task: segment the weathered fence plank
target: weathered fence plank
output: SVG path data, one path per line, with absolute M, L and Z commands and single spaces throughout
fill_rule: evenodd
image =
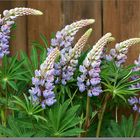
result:
M 13 36 L 14 34 L 14 38 L 12 39 L 11 40 L 11 46 L 10 50 L 11 48 L 11 53 L 14 54 L 20 51 L 21 50 L 27 51 L 27 46 L 28 48 L 27 44 L 28 46 L 27 42 L 28 38 L 27 40 L 27 26 L 26 21 L 27 23 L 27 17 L 25 16 L 23 17 L 19 17 L 16 21 L 16 26 L 17 24 L 16 31 L 15 29 L 12 33 Z M 17 1 L 12 1 L 11 4 L 11 8 L 20 7 L 26 7 L 26 1 L 22 1 L 16 0 Z
M 39 39 L 39 35 L 40 33 L 44 34 L 47 38 L 49 41 L 52 32 L 55 32 L 61 28 L 63 22 L 62 21 L 62 13 L 61 4 L 61 0 L 54 1 L 50 0 L 44 1 L 36 0 L 35 2 L 31 1 L 28 1 L 28 7 L 30 7 L 35 8 L 41 10 L 44 14 L 42 16 L 34 17 L 36 16 L 28 17 L 28 29 L 27 27 L 28 33 L 28 46 L 30 46 L 30 44 L 33 40 L 37 40 Z
M 13 31 L 12 32 L 12 39 L 10 41 L 10 46 L 11 54 L 14 54 L 20 50 L 24 50 L 27 51 L 26 46 L 27 48 L 27 38 L 26 33 L 27 35 L 26 30 L 27 32 L 26 27 L 26 17 L 19 17 L 16 21 L 17 25 L 17 29 Z M 26 1 L 21 1 L 16 0 L 12 1 L 0 1 L 0 11 L 1 15 L 3 10 L 4 12 L 4 10 L 13 8 L 18 7 L 26 7 Z
M 101 36 L 102 33 L 101 22 L 102 24 L 101 19 L 102 21 L 101 12 L 101 0 L 94 0 L 96 1 L 90 0 L 73 0 L 75 1 L 71 0 L 72 1 L 63 0 L 64 17 L 64 25 L 69 24 L 74 21 L 82 19 L 91 18 L 95 19 L 97 21 L 91 26 L 93 29 L 93 33 L 90 38 L 89 42 L 91 43 L 89 44 L 93 44 L 93 42 L 97 41 Z M 77 34 L 79 34 L 78 36 L 79 38 L 79 35 L 82 35 L 83 31 L 82 31 Z
M 109 31 L 110 32 L 116 37 L 116 42 L 119 42 L 126 39 L 134 37 L 140 37 L 140 1 L 138 0 L 105 0 L 107 1 L 103 1 L 103 31 L 104 33 Z M 130 48 L 128 54 L 128 59 L 127 63 L 133 63 L 134 59 L 136 59 L 137 58 L 139 53 L 140 53 L 140 45 L 138 45 Z
M 125 39 L 133 37 L 140 37 L 140 1 L 136 0 L 30 0 L 28 1 L 24 0 L 18 1 L 20 0 L 6 0 L 8 1 L 0 0 L 0 13 L 5 9 L 9 9 L 18 6 L 25 6 L 41 10 L 45 14 L 42 16 L 35 16 L 23 17 L 17 20 L 17 29 L 14 33 L 15 39 L 11 40 L 12 49 L 12 54 L 20 50 L 20 49 L 24 50 L 28 52 L 31 48 L 31 42 L 35 40 L 39 40 L 39 34 L 41 33 L 46 36 L 49 41 L 50 39 L 51 33 L 61 29 L 65 25 L 77 20 L 87 18 L 93 18 L 96 20 L 95 24 L 91 26 L 93 29 L 93 33 L 89 40 L 89 43 L 92 44 L 100 38 L 104 34 L 111 31 L 115 38 L 116 36 L 116 41 L 119 42 Z M 131 47 L 128 54 L 129 58 L 127 63 L 132 63 L 133 61 L 138 55 L 140 51 L 140 46 L 135 46 Z M 78 33 L 78 37 L 82 35 L 83 31 Z

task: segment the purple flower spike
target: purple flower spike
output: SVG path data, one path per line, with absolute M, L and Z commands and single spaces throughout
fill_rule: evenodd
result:
M 136 59 L 134 62 L 135 66 L 132 68 L 132 72 L 133 71 L 135 72 L 140 71 L 140 54 L 137 61 Z M 138 82 L 135 84 L 131 85 L 130 89 L 131 87 L 131 89 L 140 88 L 140 83 Z M 132 76 L 131 79 L 132 81 L 140 78 L 140 76 L 138 75 L 134 75 L 136 76 Z
M 35 77 L 32 78 L 32 82 L 33 86 L 29 91 L 30 94 L 32 98 L 31 98 L 33 102 L 34 103 L 38 103 L 39 105 L 39 102 L 44 110 L 46 108 L 46 106 L 50 106 L 54 104 L 56 101 L 54 91 L 53 91 L 55 86 L 54 85 L 54 64 L 55 60 L 59 53 L 59 52 L 58 48 L 55 48 L 48 56 L 45 61 L 41 64 L 40 69 L 41 70 L 35 70 Z
M 95 22 L 95 20 L 93 19 L 84 19 L 86 20 L 81 20 L 73 23 L 64 27 L 62 30 L 57 32 L 55 38 L 54 37 L 51 41 L 51 46 L 52 47 L 48 48 L 48 54 L 51 53 L 52 49 L 53 48 L 57 46 L 59 49 L 61 53 L 60 60 L 57 64 L 56 66 L 55 64 L 55 69 L 54 74 L 55 72 L 56 79 L 55 83 L 58 84 L 61 82 L 64 85 L 66 85 L 68 80 L 72 79 L 74 72 L 76 69 L 77 63 L 78 65 L 78 60 L 77 60 L 80 55 L 83 48 L 84 47 L 87 40 L 91 32 L 91 29 L 84 34 L 75 46 L 73 49 L 72 46 L 75 34 L 79 31 L 79 29 L 85 26 L 87 26 Z
M 42 13 L 41 11 L 29 8 L 24 8 L 25 7 L 21 8 L 17 8 L 8 10 L 5 10 L 3 13 L 3 17 L 2 19 L 0 15 L 0 59 L 2 59 L 4 55 L 8 55 L 10 53 L 9 48 L 9 43 L 11 28 L 14 23 L 15 23 L 15 19 L 19 16 L 28 15 L 41 15 Z
M 131 105 L 133 110 L 139 113 L 140 113 L 140 97 L 139 97 L 133 96 L 135 97 L 132 97 L 128 99 L 128 103 Z
M 55 65 L 55 72 L 57 79 L 56 83 L 60 83 L 60 82 L 64 85 L 66 85 L 68 81 L 72 79 L 75 71 L 78 64 L 78 58 L 79 58 L 81 53 L 82 53 L 83 48 L 84 48 L 87 41 L 92 31 L 92 29 L 90 29 L 85 32 L 85 33 L 78 41 L 75 45 L 74 48 L 70 49 L 68 53 L 65 52 L 64 55 L 61 51 L 61 56 L 60 61 L 59 63 Z M 87 70 L 85 68 L 81 66 L 81 71 Z
M 129 39 L 120 43 L 118 43 L 116 44 L 114 49 L 111 49 L 109 55 L 106 55 L 106 60 L 109 61 L 115 60 L 116 65 L 119 67 L 123 64 L 124 64 L 127 58 L 127 55 L 126 57 L 128 50 L 128 48 L 133 45 L 140 43 L 140 38 L 131 38 L 133 39 Z
M 99 96 L 99 95 L 102 91 L 100 84 L 101 81 L 99 73 L 100 73 L 100 67 L 101 59 L 103 51 L 104 46 L 106 45 L 111 37 L 111 33 L 108 33 L 102 37 L 93 47 L 91 51 L 87 54 L 87 56 L 83 62 L 83 65 L 80 65 L 79 70 L 81 73 L 81 74 L 77 79 L 77 84 L 79 88 L 79 91 L 82 92 L 86 90 L 89 97 L 95 96 Z

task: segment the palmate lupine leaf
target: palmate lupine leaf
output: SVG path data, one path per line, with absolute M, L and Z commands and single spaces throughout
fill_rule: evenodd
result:
M 136 127 L 134 127 L 133 123 L 133 119 L 132 114 L 128 119 L 124 116 L 122 116 L 122 119 L 120 124 L 116 123 L 113 119 L 111 122 L 111 124 L 109 128 L 108 127 L 109 136 L 116 137 L 135 137 L 140 136 L 140 134 L 138 134 L 140 127 L 140 123 L 138 122 Z
M 34 75 L 34 71 L 39 68 L 39 66 L 43 63 L 46 58 L 47 54 L 47 50 L 46 50 L 48 46 L 48 43 L 46 37 L 42 34 L 40 34 L 40 37 L 43 43 L 42 45 L 39 41 L 36 41 L 32 42 L 32 48 L 31 53 L 29 58 L 28 56 L 25 52 L 21 51 L 20 54 L 21 60 L 24 60 L 24 64 L 23 62 L 25 69 L 30 73 L 27 75 L 30 80 L 31 80 L 31 79 Z
M 135 71 L 135 74 L 132 70 L 131 71 L 132 67 L 127 68 L 126 66 L 126 68 L 118 67 L 113 63 L 115 62 L 108 62 L 105 64 L 106 66 L 105 68 L 103 65 L 101 73 L 102 80 L 102 84 L 106 87 L 105 90 L 107 92 L 111 93 L 114 99 L 117 96 L 124 100 L 126 103 L 126 99 L 131 95 L 135 95 L 137 91 L 140 91 L 140 89 L 136 88 L 138 89 L 130 89 L 130 87 L 131 85 L 140 81 L 140 79 L 134 80 L 135 81 L 130 81 L 130 77 L 131 79 L 132 75 L 136 75 L 137 74 Z
M 68 100 L 62 104 L 58 104 L 52 108 L 48 110 L 47 111 L 47 115 L 46 113 L 47 118 L 47 122 L 45 124 L 41 124 L 40 129 L 45 132 L 46 131 L 47 133 L 44 135 L 49 135 L 47 134 L 48 132 L 49 130 L 49 134 L 50 132 L 49 136 L 58 136 L 56 137 L 65 136 L 78 136 L 82 131 L 83 130 L 79 128 L 76 126 L 80 123 L 81 119 L 77 117 L 76 113 L 79 107 L 79 105 L 74 106 L 70 108 L 69 107 L 70 101 Z
M 28 82 L 28 80 L 26 76 L 27 72 L 26 70 L 22 68 L 23 62 L 24 61 L 19 61 L 17 57 L 18 57 L 18 55 L 14 55 L 16 56 L 10 57 L 4 56 L 2 61 L 2 65 L 0 67 L 0 79 L 1 87 L 5 90 L 7 85 L 8 85 L 13 89 L 17 91 L 18 90 L 18 86 L 17 83 L 21 81 L 25 81 L 23 82 L 26 83 Z
M 28 128 L 27 125 L 21 126 L 19 122 L 18 124 L 18 121 L 12 117 L 10 117 L 12 116 L 8 117 L 8 123 L 7 127 L 5 127 L 1 125 L 0 126 L 0 135 L 6 137 L 33 137 L 31 136 L 35 135 L 35 131 L 31 128 L 33 127 Z
M 36 104 L 33 104 L 31 100 L 29 100 L 27 96 L 24 94 L 24 100 L 19 98 L 20 97 L 14 96 L 12 97 L 14 98 L 11 102 L 15 104 L 16 106 L 10 109 L 17 110 L 22 113 L 24 114 L 22 115 L 26 115 L 30 118 L 34 118 L 38 121 L 40 119 L 44 121 L 47 121 L 44 117 L 39 114 L 43 109 L 42 109 L 40 105 Z
M 32 50 L 30 57 L 30 59 L 25 52 L 21 51 L 20 54 L 21 60 L 23 60 L 23 64 L 25 69 L 28 71 L 28 75 L 27 75 L 29 80 L 31 80 L 31 79 L 34 75 L 34 71 L 40 66 L 41 62 L 45 60 L 46 56 L 47 53 L 45 48 L 42 48 L 39 55 L 38 56 L 38 52 L 39 50 L 35 47 L 33 47 Z

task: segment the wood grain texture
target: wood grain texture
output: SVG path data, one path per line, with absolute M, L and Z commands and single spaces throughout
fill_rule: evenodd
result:
M 41 16 L 35 17 L 37 16 L 28 17 L 28 29 L 27 27 L 28 33 L 28 45 L 29 47 L 32 41 L 37 40 L 39 40 L 39 37 L 40 33 L 44 34 L 47 38 L 49 42 L 50 40 L 51 34 L 52 32 L 56 32 L 57 30 L 61 29 L 62 23 L 62 13 L 61 4 L 61 0 L 50 0 L 44 1 L 36 0 L 35 2 L 33 1 L 28 1 L 28 7 L 29 7 L 41 10 L 44 14 Z M 30 46 L 29 48 L 30 51 Z
M 12 54 L 20 50 L 21 49 L 29 52 L 31 48 L 31 43 L 35 40 L 39 40 L 39 34 L 41 33 L 45 35 L 50 42 L 51 33 L 61 29 L 64 25 L 72 23 L 74 21 L 87 18 L 93 18 L 97 21 L 91 27 L 93 28 L 93 32 L 89 40 L 89 44 L 93 45 L 101 36 L 107 32 L 112 32 L 112 33 L 116 39 L 116 43 L 126 39 L 134 37 L 140 37 L 140 0 L 28 0 L 30 1 L 22 0 L 11 0 L 13 1 L 7 0 L 0 0 L 0 11 L 1 13 L 4 9 L 8 9 L 16 7 L 24 6 L 34 8 L 41 10 L 45 14 L 42 16 L 34 16 L 22 17 L 17 19 L 17 30 L 11 33 L 16 37 L 11 42 L 12 47 L 11 48 Z M 129 49 L 128 58 L 127 64 L 133 63 L 134 59 L 137 58 L 140 51 L 140 46 L 138 45 L 132 47 Z M 76 41 L 80 37 L 87 28 L 84 28 L 84 30 L 80 31 L 77 36 Z M 110 47 L 114 47 L 114 43 L 108 46 Z
M 27 51 L 28 46 L 27 45 L 27 31 L 26 27 L 27 17 L 25 16 L 21 17 L 18 17 L 16 21 L 16 30 L 12 31 L 12 35 L 14 35 L 14 37 L 15 38 L 11 39 L 11 46 L 10 50 L 11 48 L 11 53 L 14 54 L 20 51 L 21 50 Z M 17 1 L 12 1 L 11 4 L 11 8 L 20 7 L 26 7 L 26 1 L 22 1 L 16 0 Z
M 107 0 L 103 1 L 103 31 L 104 33 L 109 32 L 111 32 L 116 39 L 116 42 L 120 42 L 127 39 L 135 37 L 140 37 L 140 1 L 138 0 Z M 140 52 L 140 45 L 136 45 L 138 46 L 134 46 L 130 47 L 128 54 L 128 57 L 127 64 L 133 63 L 134 59 L 136 59 L 138 56 Z
M 18 17 L 16 21 L 17 28 L 15 29 L 17 30 L 12 31 L 11 34 L 12 38 L 10 40 L 10 47 L 11 55 L 16 54 L 14 53 L 21 51 L 19 50 L 23 50 L 27 51 L 27 43 L 26 30 L 27 32 L 26 27 L 26 17 Z M 0 4 L 0 12 L 1 14 L 4 10 L 13 8 L 18 7 L 26 7 L 26 1 L 23 1 L 15 0 L 13 1 L 1 1 Z
M 92 18 L 96 20 L 96 21 L 93 25 L 89 26 L 93 28 L 93 32 L 89 40 L 89 42 L 91 45 L 101 37 L 102 31 L 102 27 L 101 23 L 102 25 L 101 4 L 101 0 L 70 0 L 72 1 L 68 0 L 63 0 L 64 23 L 65 25 L 68 24 L 73 23 L 71 22 L 79 20 L 81 19 Z M 85 30 L 81 29 L 83 30 L 78 33 L 78 35 L 77 39 L 78 38 L 83 34 Z M 90 28 L 88 27 L 84 29 Z

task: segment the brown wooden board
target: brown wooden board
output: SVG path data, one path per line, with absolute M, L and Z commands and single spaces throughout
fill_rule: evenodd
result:
M 62 23 L 62 15 L 63 17 L 61 6 L 61 0 L 51 0 L 43 1 L 38 0 L 34 1 L 28 1 L 28 7 L 29 7 L 41 10 L 44 14 L 41 16 L 35 17 L 37 16 L 32 16 L 28 17 L 27 29 L 28 31 L 28 41 L 29 51 L 31 47 L 31 42 L 35 40 L 39 40 L 39 36 L 41 33 L 45 35 L 46 36 L 48 41 L 50 41 L 51 34 L 52 32 L 56 32 L 57 30 L 61 29 Z
M 102 16 L 101 11 L 102 13 L 101 6 L 101 0 L 71 0 L 63 0 L 64 19 L 64 23 L 65 25 L 68 24 L 73 23 L 71 22 L 76 21 L 82 19 L 91 18 L 96 20 L 96 21 L 93 25 L 89 26 L 93 28 L 93 32 L 89 40 L 89 42 L 92 46 L 101 36 L 102 32 Z M 78 38 L 83 34 L 85 30 L 83 30 L 79 32 L 77 38 Z M 86 29 L 90 27 L 85 28 Z
M 0 0 L 0 11 L 1 13 L 4 9 L 8 9 L 16 7 L 23 6 L 34 8 L 41 10 L 45 14 L 42 16 L 31 16 L 18 18 L 16 22 L 17 24 L 17 30 L 11 33 L 15 36 L 11 43 L 12 47 L 10 48 L 14 54 L 21 49 L 26 51 L 30 50 L 32 41 L 39 40 L 39 34 L 41 33 L 45 35 L 50 42 L 51 33 L 61 29 L 64 25 L 69 24 L 74 21 L 87 18 L 93 18 L 96 20 L 95 24 L 89 27 L 93 27 L 93 32 L 88 42 L 92 45 L 104 34 L 107 32 L 111 32 L 116 39 L 116 43 L 126 39 L 134 37 L 140 37 L 140 0 L 28 0 L 30 1 L 22 0 L 23 1 L 15 0 Z M 139 45 L 131 47 L 129 50 L 127 64 L 133 63 L 134 59 L 137 58 L 140 51 Z M 76 40 L 82 35 L 87 28 L 85 30 L 78 33 Z M 114 43 L 108 46 L 110 47 L 114 47 Z
M 116 42 L 118 42 L 131 38 L 136 37 L 140 37 L 140 1 L 138 0 L 103 0 L 103 31 L 104 33 L 109 32 L 111 32 L 116 39 Z M 132 46 L 129 50 L 128 54 L 128 58 L 127 65 L 129 62 L 129 64 L 133 63 L 134 59 L 136 59 L 138 56 L 140 52 L 140 45 L 136 45 L 138 46 Z M 114 47 L 113 44 L 112 47 Z

